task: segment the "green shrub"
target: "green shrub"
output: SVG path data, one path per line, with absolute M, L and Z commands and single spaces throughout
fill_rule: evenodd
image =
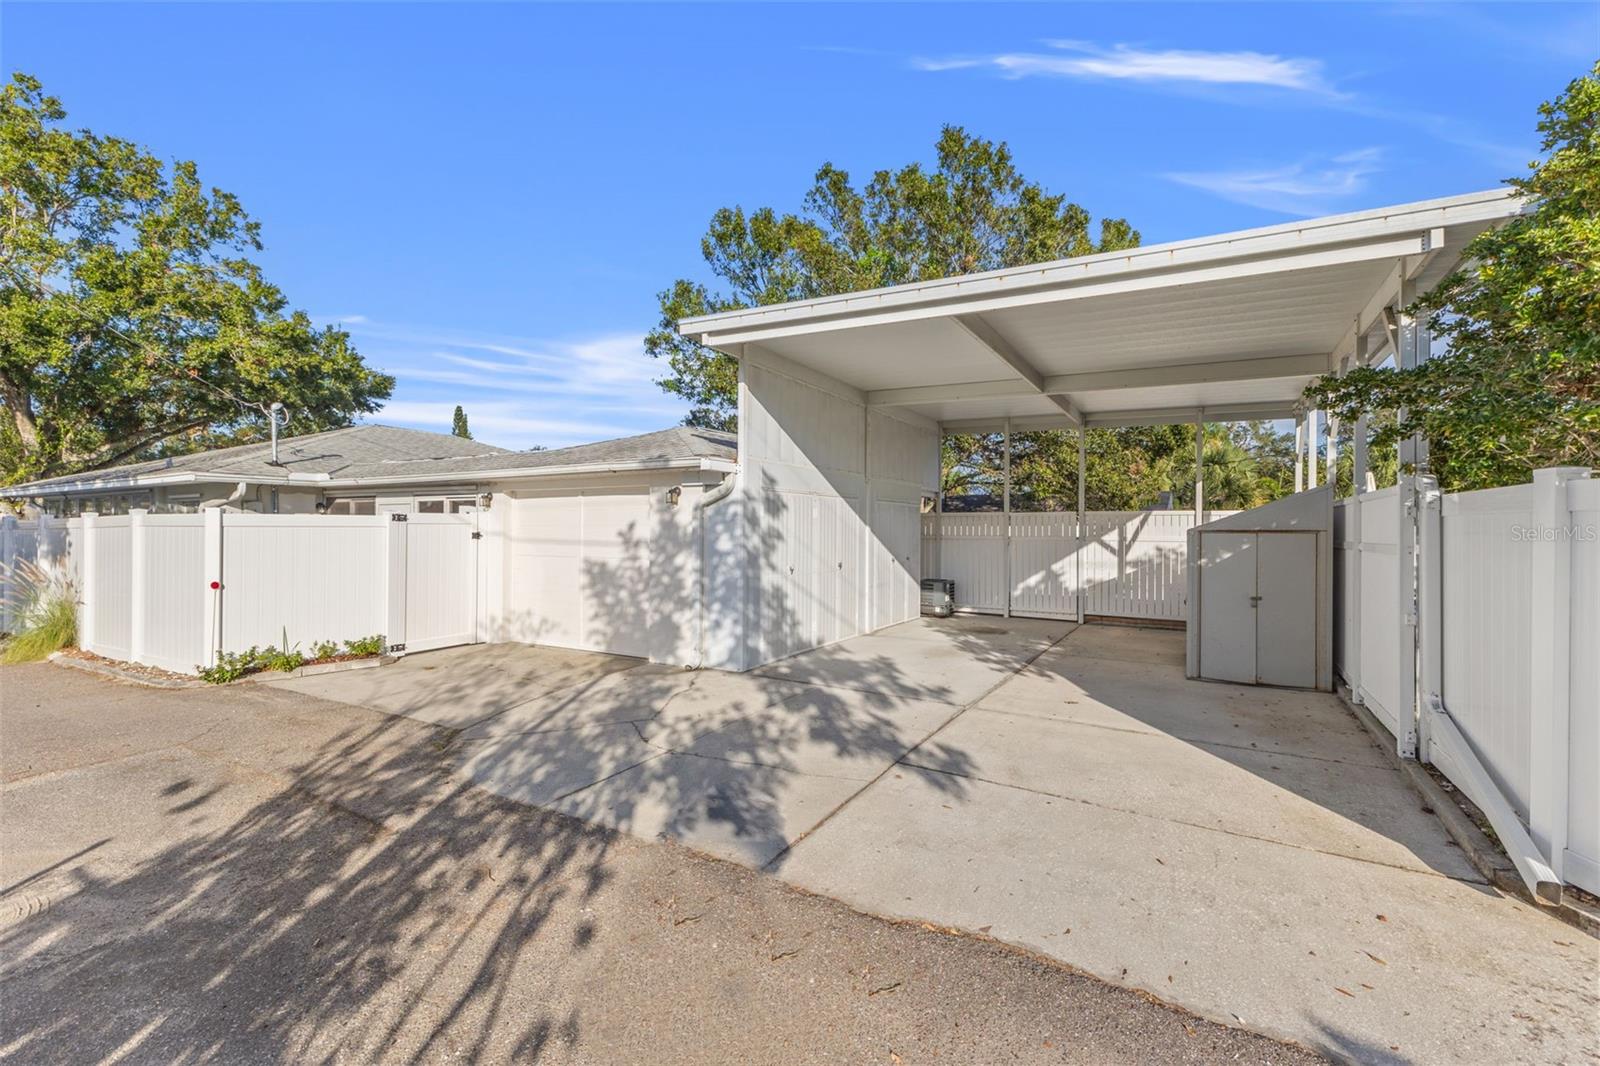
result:
M 385 650 L 385 638 L 382 633 L 370 636 L 346 641 L 344 653 L 353 656 L 375 656 L 382 655 Z
M 283 650 L 270 646 L 263 648 L 254 646 L 242 652 L 218 654 L 216 663 L 209 667 L 197 667 L 196 671 L 202 680 L 214 684 L 224 684 L 258 672 L 267 671 L 289 672 L 299 668 L 310 661 L 332 658 L 339 655 L 367 657 L 383 654 L 384 638 L 382 634 L 345 641 L 342 652 L 338 641 L 320 641 L 312 644 L 312 654 L 309 658 L 297 649 Z
M 13 663 L 37 661 L 62 648 L 74 645 L 76 638 L 76 592 L 70 581 L 61 573 L 44 569 L 29 560 L 1 569 L 8 588 L 4 601 L 6 609 L 17 618 L 16 628 L 0 652 L 0 662 Z

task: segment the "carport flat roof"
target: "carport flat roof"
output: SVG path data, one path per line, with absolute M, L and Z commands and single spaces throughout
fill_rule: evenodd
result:
M 1015 429 L 1283 417 L 1292 414 L 1307 383 L 1361 350 L 1378 359 L 1391 343 L 1384 312 L 1428 290 L 1458 263 L 1472 237 L 1521 213 L 1525 204 L 1513 190 L 1499 189 L 1091 256 L 685 319 L 680 332 L 736 357 L 752 345 L 859 389 L 871 405 L 911 410 L 951 428 L 996 428 L 1008 418 Z

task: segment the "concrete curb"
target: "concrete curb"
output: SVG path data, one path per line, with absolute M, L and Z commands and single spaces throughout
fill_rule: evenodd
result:
M 1393 737 L 1366 708 L 1350 701 L 1348 689 L 1340 686 L 1338 694 L 1344 703 L 1432 811 L 1471 863 L 1495 889 L 1515 897 L 1595 938 L 1600 939 L 1600 913 L 1566 900 L 1556 907 L 1534 900 L 1511 861 L 1497 844 L 1475 824 L 1461 806 L 1466 799 L 1446 791 L 1421 762 L 1399 758 L 1394 749 Z
M 109 663 L 85 659 L 56 652 L 47 657 L 48 662 L 109 678 L 154 688 L 177 689 L 200 687 L 205 683 L 198 680 L 163 679 L 151 677 L 132 670 L 123 669 Z
M 396 656 L 383 655 L 343 661 L 311 664 L 289 671 L 262 671 L 237 679 L 236 683 L 257 683 L 277 681 L 294 678 L 372 668 L 390 664 L 398 660 Z
M 178 679 L 156 678 L 131 669 L 125 669 L 107 662 L 87 659 L 56 652 L 47 657 L 47 661 L 101 676 L 154 688 L 175 689 L 207 687 L 207 683 L 199 679 Z M 396 656 L 384 655 L 344 661 L 313 664 L 285 672 L 263 671 L 238 679 L 234 683 L 259 683 L 383 666 L 398 661 Z

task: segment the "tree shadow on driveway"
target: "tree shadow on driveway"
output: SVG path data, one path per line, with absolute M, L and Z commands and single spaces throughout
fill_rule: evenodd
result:
M 494 1040 L 498 1057 L 534 1058 L 552 1038 L 572 1039 L 579 1022 L 576 1012 L 552 1013 L 537 996 L 562 958 L 583 951 L 594 938 L 581 913 L 606 882 L 612 833 L 506 803 L 451 778 L 442 754 L 449 735 L 404 721 L 351 714 L 352 724 L 281 770 L 206 760 L 197 749 L 136 757 L 116 770 L 135 795 L 104 796 L 101 801 L 144 805 L 143 827 L 165 843 L 103 864 L 67 864 L 29 882 L 38 906 L 0 927 L 0 979 L 5 987 L 0 1054 L 15 1061 L 105 1062 L 136 1051 L 138 1060 L 305 1061 L 407 1061 L 451 1055 L 477 1060 Z M 93 803 L 93 770 L 14 786 L 7 805 L 12 840 L 49 835 L 52 805 Z M 184 693 L 190 708 L 205 697 Z

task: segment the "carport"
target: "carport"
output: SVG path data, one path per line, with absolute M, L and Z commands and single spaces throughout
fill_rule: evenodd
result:
M 1079 432 L 1078 513 L 1043 534 L 1021 529 L 1007 498 L 989 538 L 999 545 L 994 611 L 1083 620 L 1088 605 L 1083 547 L 1093 533 L 1084 510 L 1083 433 L 1091 427 L 1193 423 L 1199 452 L 1205 422 L 1294 418 L 1298 424 L 1300 487 L 1314 488 L 1336 464 L 1338 430 L 1301 405 L 1303 389 L 1318 376 L 1391 359 L 1403 366 L 1427 358 L 1430 337 L 1406 309 L 1456 265 L 1470 238 L 1518 213 L 1521 204 L 1508 190 L 1495 190 L 1119 252 L 687 319 L 680 331 L 740 361 L 740 468 L 722 524 L 723 548 L 740 561 L 741 579 L 710 590 L 707 665 L 744 669 L 915 617 L 919 578 L 957 565 L 939 550 L 953 520 L 939 504 L 939 445 L 944 434 L 1065 429 Z M 1046 537 L 1048 555 L 1017 574 L 1012 540 L 1023 535 Z M 1064 595 L 1028 600 L 1034 573 L 1061 578 Z M 1366 483 L 1366 426 L 1354 433 L 1357 489 Z M 1203 467 L 1197 462 L 1195 514 L 1204 515 Z

